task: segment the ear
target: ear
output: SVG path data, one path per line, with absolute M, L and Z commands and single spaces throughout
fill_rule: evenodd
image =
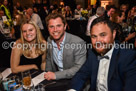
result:
M 115 39 L 116 35 L 116 30 L 113 30 L 113 39 Z

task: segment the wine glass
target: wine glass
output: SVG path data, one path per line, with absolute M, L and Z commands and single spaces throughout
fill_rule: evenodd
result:
M 30 71 L 26 71 L 21 73 L 22 74 L 22 78 L 23 88 L 27 90 L 31 88 L 31 82 L 32 84 L 31 79 Z

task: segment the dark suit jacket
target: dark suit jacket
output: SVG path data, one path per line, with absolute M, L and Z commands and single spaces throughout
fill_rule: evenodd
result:
M 107 15 L 107 12 L 104 13 L 105 18 L 110 19 L 110 16 Z
M 108 77 L 108 91 L 136 91 L 136 52 L 131 50 L 123 49 L 115 49 L 115 47 L 112 55 L 110 64 L 109 68 Z M 89 50 L 89 55 L 87 61 L 85 63 L 77 73 L 72 80 L 72 88 L 78 90 L 76 91 L 81 91 L 81 90 L 83 87 L 83 85 L 87 79 L 90 79 L 90 91 L 96 91 L 96 84 L 98 69 L 99 65 L 99 61 L 97 59 L 97 55 L 94 50 Z

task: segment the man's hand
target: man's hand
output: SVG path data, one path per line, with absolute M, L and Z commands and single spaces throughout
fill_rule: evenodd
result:
M 44 74 L 44 78 L 48 80 L 55 80 L 56 78 L 55 73 L 53 72 L 48 72 Z

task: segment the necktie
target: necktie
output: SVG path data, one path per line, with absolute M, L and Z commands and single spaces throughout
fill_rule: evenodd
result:
M 105 55 L 107 56 L 98 56 L 98 60 L 100 60 L 104 58 L 107 59 L 109 59 L 109 56 Z

